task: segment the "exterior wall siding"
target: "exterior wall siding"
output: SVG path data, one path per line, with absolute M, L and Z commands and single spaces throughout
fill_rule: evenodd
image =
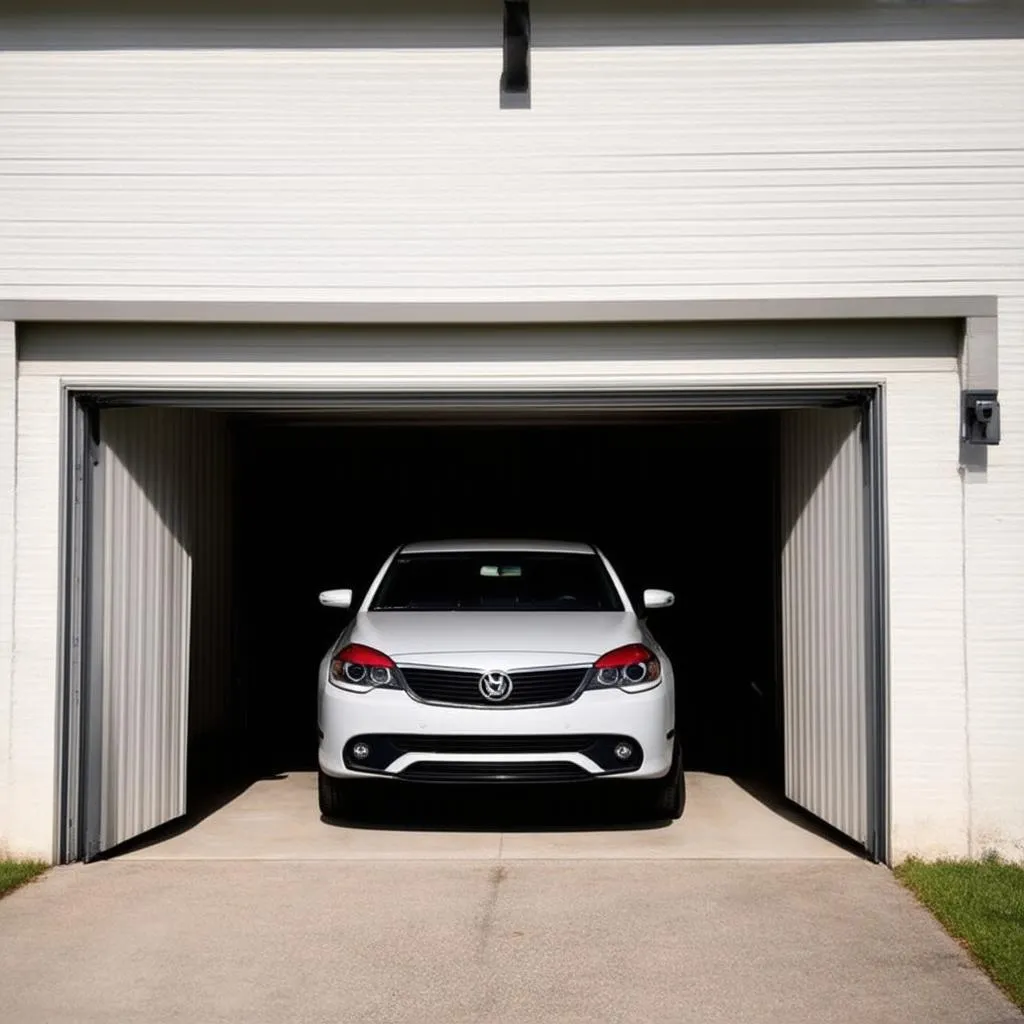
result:
M 982 294 L 998 296 L 1004 442 L 979 469 L 958 467 L 956 382 L 941 375 L 916 391 L 892 370 L 889 468 L 893 589 L 893 831 L 895 852 L 999 852 L 1024 858 L 1024 645 L 1019 626 L 1024 610 L 1024 189 L 1024 9 L 1000 0 L 903 5 L 833 1 L 797 16 L 765 3 L 743 17 L 716 4 L 571 5 L 565 0 L 533 4 L 532 110 L 499 110 L 499 12 L 456 3 L 439 12 L 388 1 L 373 16 L 344 3 L 304 20 L 224 12 L 93 16 L 63 13 L 49 0 L 32 15 L 4 17 L 0 78 L 0 300 L 559 301 L 602 299 L 730 299 Z M 19 454 L 15 671 L 52 669 L 52 595 L 57 557 L 24 514 L 55 520 L 40 501 L 57 496 L 56 461 L 22 466 Z M 19 383 L 18 444 L 59 422 L 47 377 Z M 53 703 L 48 691 L 13 695 L 9 751 L 21 744 L 19 722 Z M 35 748 L 16 761 L 19 772 L 53 773 L 49 751 Z M 763 373 L 787 373 L 794 363 L 773 363 L 766 338 Z M 183 366 L 174 356 L 151 363 L 172 376 Z M 654 380 L 672 359 L 645 363 Z M 353 374 L 373 376 L 365 351 Z M 622 370 L 613 357 L 595 374 Z M 581 373 L 576 356 L 561 369 Z
M 388 24 L 387 12 L 341 16 L 316 48 L 238 11 L 205 22 L 182 14 L 184 41 L 155 32 L 143 14 L 110 25 L 112 43 L 92 51 L 77 28 L 45 14 L 5 25 L 0 126 L 5 143 L 0 173 L 0 298 L 131 299 L 488 300 L 817 296 L 1020 292 L 1024 204 L 1020 144 L 1024 12 L 1005 24 L 1007 38 L 955 38 L 960 2 L 930 4 L 891 41 L 868 5 L 835 1 L 797 34 L 763 13 L 714 36 L 697 4 L 663 9 L 645 26 L 627 6 L 572 12 L 561 2 L 534 5 L 531 110 L 499 110 L 499 9 L 467 17 L 465 32 L 435 30 L 431 47 L 413 25 Z M 1005 4 L 971 3 L 978 27 Z M 856 6 L 864 12 L 860 35 L 838 21 Z

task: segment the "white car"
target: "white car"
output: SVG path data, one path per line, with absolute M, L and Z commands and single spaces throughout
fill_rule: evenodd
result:
M 488 541 L 407 544 L 394 552 L 377 575 L 356 615 L 321 662 L 319 681 L 319 803 L 324 817 L 339 818 L 360 786 L 370 779 L 432 783 L 557 783 L 629 780 L 646 811 L 662 819 L 681 816 L 685 795 L 680 753 L 676 735 L 673 669 L 616 574 L 599 549 L 580 543 Z M 646 609 L 669 607 L 675 599 L 667 590 L 647 590 L 642 598 Z M 351 590 L 331 590 L 319 595 L 325 607 L 350 608 Z

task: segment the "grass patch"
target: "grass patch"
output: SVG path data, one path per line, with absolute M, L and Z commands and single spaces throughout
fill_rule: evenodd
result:
M 0 860 L 0 898 L 37 876 L 47 869 L 48 865 L 42 862 L 34 861 Z
M 1024 1009 L 1024 866 L 1007 863 L 994 856 L 980 861 L 944 861 L 929 863 L 911 859 L 896 868 L 895 874 L 937 918 L 950 933 L 962 943 L 999 986 L 1020 1006 Z

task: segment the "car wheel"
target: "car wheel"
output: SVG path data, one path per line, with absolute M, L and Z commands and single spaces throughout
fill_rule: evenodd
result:
M 680 745 L 677 740 L 674 746 L 672 765 L 669 772 L 663 779 L 657 780 L 652 797 L 652 810 L 659 819 L 678 820 L 682 815 L 685 804 L 685 779 L 682 762 Z
M 319 808 L 322 815 L 326 818 L 333 819 L 342 817 L 351 807 L 351 801 L 349 793 L 349 785 L 346 781 L 335 778 L 319 770 L 318 775 L 318 788 Z

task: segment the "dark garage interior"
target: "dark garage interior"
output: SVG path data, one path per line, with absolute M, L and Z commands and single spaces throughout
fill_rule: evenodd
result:
M 231 419 L 233 482 L 233 693 L 249 778 L 316 767 L 316 679 L 318 662 L 345 622 L 345 613 L 323 609 L 316 598 L 322 589 L 352 586 L 359 602 L 386 556 L 400 543 L 422 539 L 500 537 L 584 540 L 601 546 L 632 592 L 658 586 L 675 592 L 676 607 L 652 614 L 651 627 L 672 660 L 676 672 L 678 721 L 686 770 L 725 774 L 772 785 L 781 784 L 782 760 L 778 675 L 778 416 L 777 412 L 696 412 L 648 417 L 461 419 L 453 416 L 384 421 L 289 413 L 236 414 Z M 190 749 L 189 803 L 214 780 L 216 765 Z

